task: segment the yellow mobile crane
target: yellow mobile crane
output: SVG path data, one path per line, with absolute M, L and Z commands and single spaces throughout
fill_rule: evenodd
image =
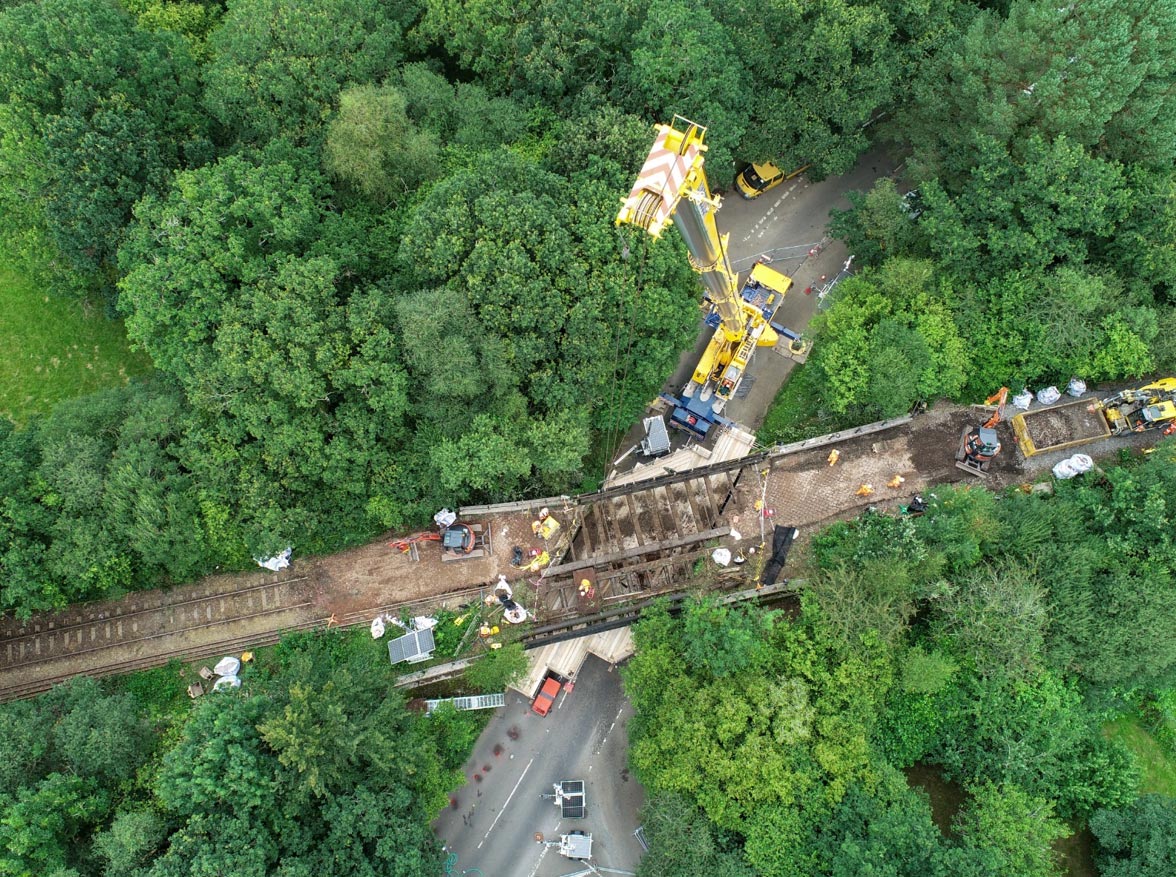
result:
M 757 264 L 742 289 L 727 257 L 727 236 L 718 234 L 714 215 L 721 205 L 719 197 L 711 194 L 703 166 L 705 128 L 676 115 L 671 125 L 656 125 L 657 137 L 633 187 L 616 217 L 616 225 L 631 224 L 658 239 L 671 219 L 681 233 L 689 252 L 691 265 L 701 277 L 710 308 L 705 322 L 716 330 L 680 397 L 666 397 L 674 406 L 670 424 L 703 439 L 715 423 L 732 423 L 719 413 L 738 387 L 757 347 L 775 346 L 781 333 L 795 339 L 797 335 L 770 322 L 773 313 L 791 284 L 791 279 L 763 264 Z

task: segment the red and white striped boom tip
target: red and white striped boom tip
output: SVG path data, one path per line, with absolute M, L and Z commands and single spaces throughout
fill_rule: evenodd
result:
M 696 128 L 684 133 L 666 125 L 658 125 L 658 135 L 630 193 L 625 200 L 616 220 L 617 224 L 630 223 L 641 227 L 654 237 L 659 237 L 665 226 L 670 220 L 694 167 L 701 166 L 702 136 Z

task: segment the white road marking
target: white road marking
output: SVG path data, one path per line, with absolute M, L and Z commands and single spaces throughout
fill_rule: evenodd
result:
M 746 243 L 754 237 L 762 238 L 767 230 L 767 226 L 772 224 L 775 220 L 771 218 L 776 209 L 799 187 L 799 181 L 789 185 L 772 204 L 765 213 L 753 226 L 748 235 L 743 238 L 741 242 Z
M 544 844 L 541 850 L 540 855 L 534 867 L 530 873 L 529 877 L 535 877 L 535 875 L 539 869 L 543 858 L 546 854 L 549 848 Z
M 524 778 L 532 763 L 533 765 L 534 757 L 529 762 L 506 801 L 492 823 L 490 827 L 484 836 L 483 841 L 478 844 L 479 849 L 492 831 L 503 814 L 506 810 L 510 802 Z

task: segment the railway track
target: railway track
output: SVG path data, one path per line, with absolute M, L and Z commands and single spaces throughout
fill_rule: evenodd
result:
M 182 599 L 168 600 L 163 592 L 153 592 L 150 597 L 101 610 L 80 611 L 74 616 L 21 625 L 13 622 L 0 626 L 0 673 L 35 660 L 47 661 L 55 658 L 79 656 L 120 645 L 128 641 L 145 642 L 195 629 L 204 629 L 247 619 L 303 609 L 311 605 L 310 599 L 292 600 L 292 595 L 302 595 L 305 589 L 291 587 L 308 581 L 308 575 L 255 585 L 226 593 L 186 594 Z
M 905 492 L 919 491 L 956 473 L 946 443 L 958 436 L 959 411 L 923 416 L 919 429 L 908 429 L 909 417 L 867 426 L 687 472 L 665 474 L 652 479 L 562 500 L 557 512 L 564 529 L 560 543 L 548 545 L 553 559 L 540 576 L 527 577 L 534 587 L 525 603 L 543 625 L 593 616 L 624 603 L 682 589 L 720 542 L 737 553 L 771 538 L 770 514 L 779 511 L 778 522 L 805 527 L 878 501 L 854 496 L 860 484 L 883 485 L 898 472 L 906 478 Z M 275 642 L 285 633 L 327 626 L 366 625 L 376 613 L 424 614 L 440 605 L 480 601 L 500 571 L 519 579 L 508 563 L 511 542 L 528 544 L 530 514 L 515 505 L 508 509 L 483 508 L 477 518 L 512 534 L 503 541 L 502 555 L 476 561 L 423 574 L 377 545 L 361 548 L 345 569 L 327 559 L 303 561 L 286 578 L 226 577 L 166 593 L 138 594 L 117 604 L 80 608 L 39 619 L 25 626 L 0 619 L 0 701 L 28 696 L 79 673 L 100 676 L 163 665 L 172 659 L 198 660 Z M 753 564 L 717 572 L 720 587 L 735 586 Z M 825 461 L 831 444 L 841 449 L 841 462 L 834 468 Z M 370 605 L 398 593 L 413 593 L 418 599 Z
M 300 616 L 283 625 L 283 613 L 308 607 L 309 602 L 288 606 L 276 606 L 254 613 L 250 617 L 269 617 L 274 623 L 272 629 L 261 634 L 253 633 L 223 638 L 202 646 L 179 645 L 98 665 L 89 675 L 102 677 L 162 666 L 174 659 L 196 661 L 277 643 L 282 637 L 292 633 L 331 626 L 348 627 L 368 624 L 373 614 L 416 614 L 436 605 L 437 598 L 396 602 L 373 609 L 347 613 L 330 618 Z M 41 674 L 29 681 L 10 682 L 8 674 L 0 674 L 0 703 L 32 696 L 78 674 L 72 672 Z M 93 649 L 112 648 L 145 642 L 187 632 L 205 631 L 231 622 L 223 617 L 192 625 L 181 630 L 162 632 Z M 151 609 L 139 607 L 119 615 L 125 619 L 136 616 L 142 617 L 163 609 L 181 607 L 194 617 L 203 601 L 220 599 L 227 595 L 215 595 L 189 599 Z M 457 590 L 443 597 L 447 602 L 460 603 L 480 601 L 486 592 L 481 588 Z M 90 624 L 104 623 L 107 618 L 94 618 L 56 627 L 54 632 L 87 630 Z M 229 596 L 238 597 L 269 587 L 308 581 L 309 575 L 250 588 Z M 20 635 L 25 638 L 38 636 L 42 633 L 34 631 Z M 37 661 L 44 666 L 50 659 L 44 658 Z M 0 664 L 0 669 L 9 669 L 6 665 Z

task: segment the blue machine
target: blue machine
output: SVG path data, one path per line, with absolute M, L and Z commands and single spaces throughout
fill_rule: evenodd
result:
M 735 425 L 733 421 L 714 412 L 713 405 L 716 400 L 714 396 L 704 402 L 696 397 L 688 398 L 664 393 L 659 397 L 673 405 L 669 421 L 672 427 L 683 430 L 700 440 L 705 439 L 714 425 Z

